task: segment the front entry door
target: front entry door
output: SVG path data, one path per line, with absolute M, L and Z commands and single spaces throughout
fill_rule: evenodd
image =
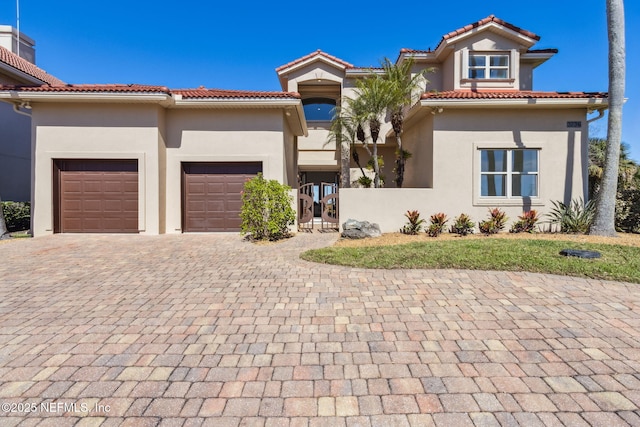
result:
M 322 229 L 338 227 L 338 190 L 339 174 L 336 172 L 302 172 L 299 193 L 298 221 L 300 229 L 313 229 L 314 224 L 320 224 Z

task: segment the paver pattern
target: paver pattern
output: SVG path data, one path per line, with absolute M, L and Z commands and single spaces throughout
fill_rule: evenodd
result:
M 640 426 L 640 293 L 637 285 L 536 274 L 468 271 L 370 270 L 318 265 L 297 258 L 302 249 L 330 245 L 336 234 L 303 234 L 280 244 L 256 245 L 242 241 L 237 234 L 146 236 L 63 235 L 0 243 L 0 426 L 44 426 L 341 426 Z

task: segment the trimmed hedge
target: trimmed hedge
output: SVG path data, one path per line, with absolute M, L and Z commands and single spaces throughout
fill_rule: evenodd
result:
M 5 202 L 1 202 L 3 212 L 8 232 L 22 231 L 30 229 L 30 203 L 26 202 L 13 202 L 7 201 Z

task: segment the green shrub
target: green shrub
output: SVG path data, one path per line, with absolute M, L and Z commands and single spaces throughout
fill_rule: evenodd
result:
M 519 220 L 513 223 L 509 233 L 522 233 L 520 232 L 534 233 L 536 224 L 539 220 L 539 218 L 536 209 L 523 213 L 523 215 L 519 216 Z
M 291 206 L 292 198 L 289 192 L 291 188 L 274 180 L 266 181 L 260 172 L 256 177 L 245 183 L 242 198 L 243 203 L 240 216 L 242 221 L 241 228 L 242 234 L 249 234 L 253 240 L 278 240 L 290 236 L 289 226 L 295 224 L 295 211 Z
M 438 213 L 430 216 L 430 225 L 426 231 L 430 237 L 438 237 L 445 229 L 446 224 L 448 220 L 444 213 Z
M 595 211 L 595 204 L 593 200 L 585 203 L 582 198 L 571 200 L 568 205 L 558 201 L 551 201 L 554 207 L 551 212 L 546 215 L 550 217 L 550 223 L 560 225 L 560 231 L 564 233 L 586 233 L 589 229 L 594 217 Z
M 8 232 L 14 232 L 18 231 L 29 230 L 30 226 L 30 203 L 26 202 L 13 202 L 7 201 L 1 203 Z
M 422 226 L 424 222 L 424 219 L 421 219 L 420 216 L 419 211 L 416 210 L 412 211 L 408 211 L 404 216 L 408 219 L 408 223 L 401 228 L 400 232 L 404 234 L 415 235 L 422 230 Z
M 616 201 L 615 220 L 616 229 L 620 231 L 634 233 L 640 233 L 640 189 L 632 188 L 630 189 L 626 189 L 618 192 L 618 197 Z
M 499 208 L 489 209 L 489 219 L 479 222 L 479 229 L 482 233 L 486 235 L 495 234 L 499 232 L 505 228 L 506 223 L 508 219 L 505 212 L 501 211 Z
M 469 234 L 473 234 L 474 230 L 474 224 L 471 220 L 469 216 L 463 213 L 455 219 L 453 224 L 450 229 L 450 233 L 452 233 L 460 235 L 465 236 Z
M 373 180 L 367 176 L 365 175 L 363 175 L 358 178 L 357 182 L 365 188 L 371 188 L 371 187 L 373 184 Z

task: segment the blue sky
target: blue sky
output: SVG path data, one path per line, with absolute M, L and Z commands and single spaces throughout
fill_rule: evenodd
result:
M 534 75 L 534 89 L 566 91 L 607 91 L 607 41 L 605 0 L 540 0 L 533 2 L 459 0 L 455 2 L 370 2 L 321 1 L 291 1 L 269 2 L 253 0 L 222 2 L 148 0 L 96 2 L 81 0 L 20 0 L 20 25 L 23 32 L 36 40 L 37 65 L 68 83 L 134 83 L 163 85 L 172 88 L 198 87 L 257 90 L 281 90 L 274 68 L 319 49 L 358 66 L 376 66 L 384 56 L 394 60 L 402 47 L 418 49 L 434 48 L 444 34 L 491 14 L 539 35 L 542 39 L 534 48 L 558 48 L 560 53 L 538 68 Z M 627 0 L 625 7 L 627 31 L 627 80 L 623 140 L 631 146 L 632 157 L 640 161 L 640 79 L 633 77 L 640 75 L 640 1 Z M 0 0 L 0 24 L 15 25 L 16 0 Z M 606 118 L 593 123 L 591 131 L 594 136 L 606 136 Z

